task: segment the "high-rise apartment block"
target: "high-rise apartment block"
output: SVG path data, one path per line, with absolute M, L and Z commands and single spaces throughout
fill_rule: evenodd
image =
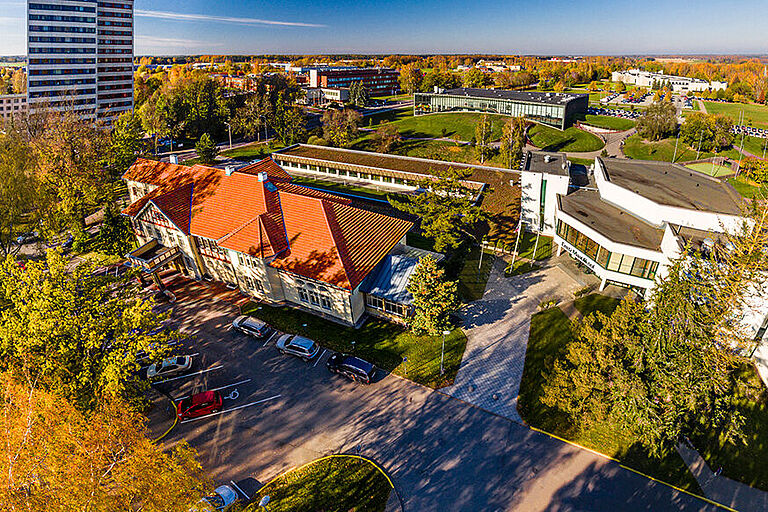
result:
M 28 101 L 30 110 L 43 107 L 56 108 L 73 108 L 87 118 L 111 121 L 123 112 L 133 109 L 133 0 L 111 2 L 92 0 L 28 0 Z

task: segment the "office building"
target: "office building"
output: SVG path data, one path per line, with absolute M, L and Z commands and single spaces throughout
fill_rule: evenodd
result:
M 672 91 L 676 93 L 699 92 L 714 90 L 725 90 L 728 86 L 728 82 L 714 81 L 710 82 L 700 79 L 663 74 L 635 69 L 631 69 L 624 71 L 616 71 L 612 73 L 611 80 L 614 82 L 620 82 L 646 88 L 651 88 L 655 83 L 661 86 L 669 85 Z
M 309 70 L 309 88 L 349 88 L 353 82 L 361 81 L 371 95 L 396 94 L 399 90 L 399 71 L 388 68 L 317 68 Z
M 26 94 L 9 94 L 5 95 L 0 95 L 0 121 L 5 121 L 25 112 L 27 108 L 27 103 Z
M 447 90 L 437 90 L 433 93 L 423 93 L 419 92 L 414 94 L 414 114 L 419 115 L 442 112 L 481 112 L 517 116 L 523 116 L 532 121 L 560 129 L 565 129 L 572 125 L 578 116 L 585 115 L 588 107 L 588 94 L 581 94 L 525 91 L 518 91 L 466 88 L 458 88 Z
M 31 110 L 38 108 L 72 108 L 86 118 L 111 121 L 121 113 L 133 109 L 133 0 L 110 2 L 91 0 L 29 0 L 28 5 L 28 103 Z

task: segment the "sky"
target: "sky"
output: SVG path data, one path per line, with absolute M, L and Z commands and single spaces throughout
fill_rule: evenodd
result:
M 331 1 L 291 0 L 135 0 L 135 55 L 199 54 L 430 53 L 477 53 L 579 55 L 654 54 L 768 54 L 768 11 L 765 0 L 724 1 L 704 0 L 661 1 L 553 0 L 335 0 Z M 26 53 L 26 1 L 0 0 L 0 55 L 22 55 Z

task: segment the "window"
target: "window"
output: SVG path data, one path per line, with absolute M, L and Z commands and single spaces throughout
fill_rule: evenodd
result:
M 299 281 L 297 281 L 299 299 L 303 302 L 309 304 L 331 311 L 333 310 L 333 303 L 329 293 L 325 287 L 317 287 L 311 283 L 306 283 Z

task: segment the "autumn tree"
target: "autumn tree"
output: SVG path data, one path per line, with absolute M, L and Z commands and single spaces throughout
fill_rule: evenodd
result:
M 0 376 L 0 509 L 60 512 L 82 510 L 110 512 L 120 510 L 141 510 L 149 512 L 164 512 L 170 510 L 186 510 L 208 492 L 212 486 L 205 476 L 193 450 L 184 442 L 166 450 L 148 439 L 143 416 L 116 398 L 103 402 L 92 414 L 84 414 L 65 399 L 39 387 L 33 378 L 18 380 L 5 373 Z
M 677 128 L 677 112 L 673 103 L 657 101 L 647 108 L 639 118 L 637 125 L 637 130 L 640 135 L 648 140 L 657 141 L 674 133 Z
M 420 90 L 423 74 L 421 70 L 417 64 L 411 63 L 412 64 L 407 64 L 400 69 L 399 83 L 402 90 L 409 94 L 413 93 Z
M 492 84 L 491 76 L 478 69 L 473 67 L 464 73 L 462 78 L 463 86 L 471 88 L 481 88 Z
M 143 132 L 140 118 L 132 112 L 127 112 L 120 115 L 114 123 L 109 136 L 109 150 L 106 163 L 108 168 L 111 179 L 117 179 L 121 177 L 134 162 L 143 150 Z
M 271 115 L 271 105 L 266 94 L 251 94 L 245 101 L 243 105 L 236 110 L 232 122 L 232 126 L 235 132 L 245 135 L 246 137 L 259 139 L 260 135 L 266 126 L 267 122 Z
M 768 161 L 758 158 L 750 157 L 743 160 L 741 164 L 740 170 L 740 174 L 754 181 L 761 184 L 768 182 Z
M 445 276 L 445 272 L 432 257 L 423 257 L 410 277 L 406 288 L 413 296 L 412 304 L 415 310 L 414 316 L 409 319 L 409 326 L 417 334 L 427 334 L 431 336 L 437 336 L 445 330 L 450 328 L 450 314 L 457 310 L 460 305 L 458 298 L 456 281 L 448 281 Z
M 68 400 L 79 409 L 85 411 L 93 410 L 101 396 L 131 397 L 138 388 L 134 374 L 138 369 L 137 354 L 144 350 L 152 358 L 167 352 L 167 341 L 178 334 L 168 332 L 150 333 L 164 319 L 152 311 L 152 301 L 143 300 L 134 285 L 124 277 L 118 278 L 92 276 L 93 268 L 90 264 L 71 265 L 59 252 L 51 250 L 42 262 L 29 261 L 22 269 L 10 257 L 0 265 L 0 300 L 10 305 L 0 312 L 0 369 L 17 377 L 22 368 L 40 382 L 43 386 Z
M 41 204 L 37 192 L 38 183 L 35 172 L 36 166 L 35 154 L 25 131 L 21 130 L 16 127 L 8 127 L 4 134 L 0 132 L 0 256 L 4 257 L 18 252 L 20 246 L 15 243 L 16 238 L 36 223 Z
M 731 118 L 722 114 L 706 114 L 702 112 L 692 112 L 686 117 L 684 122 L 681 127 L 681 139 L 692 147 L 709 152 L 717 151 L 731 146 L 733 142 L 733 134 L 731 133 L 732 123 Z
M 386 122 L 382 122 L 372 137 L 377 151 L 384 153 L 388 153 L 398 145 L 402 139 L 402 138 L 396 125 Z
M 422 231 L 426 237 L 433 238 L 436 251 L 441 251 L 451 248 L 458 248 L 463 241 L 474 237 L 472 231 L 479 223 L 487 219 L 487 214 L 474 202 L 474 193 L 464 183 L 472 174 L 471 170 L 449 168 L 433 172 L 434 177 L 426 178 L 418 182 L 418 187 L 425 192 L 402 200 L 389 196 L 389 202 L 396 208 L 420 218 Z
M 502 136 L 500 143 L 500 151 L 502 159 L 502 163 L 505 168 L 518 168 L 525 148 L 525 132 L 528 123 L 523 116 L 518 117 L 513 117 L 503 125 Z
M 22 69 L 18 69 L 14 71 L 11 80 L 13 94 L 23 94 L 27 92 L 27 77 L 25 73 Z
M 363 107 L 367 106 L 370 100 L 369 93 L 366 87 L 364 86 L 362 81 L 353 81 L 349 88 L 349 102 L 353 105 L 359 107 Z
M 133 231 L 127 218 L 120 214 L 112 204 L 105 207 L 104 217 L 97 236 L 95 247 L 101 252 L 108 255 L 119 256 L 125 256 L 131 249 L 135 240 Z
M 475 130 L 475 157 L 482 163 L 493 154 L 493 149 L 491 145 L 492 137 L 492 122 L 487 115 L 483 115 L 476 125 Z
M 359 127 L 362 121 L 362 115 L 353 109 L 345 109 L 341 110 L 335 109 L 329 109 L 324 112 L 322 119 L 323 133 L 323 138 L 333 146 L 340 147 L 348 147 L 357 135 Z

